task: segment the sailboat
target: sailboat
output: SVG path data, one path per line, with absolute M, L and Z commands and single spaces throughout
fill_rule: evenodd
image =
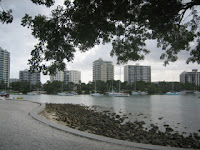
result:
M 112 96 L 117 97 L 130 97 L 130 95 L 126 93 L 122 93 L 118 92 L 120 93 L 116 93 Z
M 132 91 L 132 95 L 139 95 L 139 94 L 136 90 L 136 80 L 135 82 L 134 91 Z
M 200 91 L 196 91 L 198 90 L 194 91 L 194 94 L 200 94 Z
M 57 96 L 74 96 L 74 94 L 72 93 L 61 92 L 57 94 L 59 95 Z
M 147 95 L 148 93 L 144 91 L 139 91 L 138 93 L 141 95 Z
M 196 90 L 198 89 L 196 88 L 195 87 L 194 94 L 200 94 L 200 91 Z
M 166 95 L 181 95 L 177 92 L 168 92 L 166 93 L 164 94 Z
M 107 96 L 112 96 L 116 95 L 116 93 L 113 88 L 113 79 L 112 82 L 112 86 L 111 84 L 112 88 L 111 92 L 110 92 L 105 93 L 109 95 Z
M 32 91 L 32 84 L 30 83 L 30 92 L 27 93 L 27 95 L 38 95 L 37 93 Z M 31 91 L 32 91 L 32 92 Z
M 174 82 L 172 82 L 172 91 L 170 92 L 165 93 L 165 95 L 180 95 L 180 92 L 175 92 L 174 89 Z
M 63 92 L 63 83 L 62 85 L 62 92 L 57 93 L 59 97 L 60 96 L 74 96 L 76 94 L 72 93 Z
M 120 73 L 119 86 L 119 92 L 118 93 L 114 93 L 113 96 L 116 97 L 129 97 L 130 95 L 129 94 L 120 92 L 121 80 L 120 82 L 121 76 L 121 66 L 120 68 Z
M 27 95 L 39 95 L 35 92 L 28 92 Z
M 103 96 L 103 94 L 97 93 L 96 86 L 96 79 L 95 82 L 95 93 L 89 94 L 92 96 Z
M 114 93 L 113 96 L 116 97 L 130 97 L 130 95 L 129 94 L 120 92 L 120 83 L 121 83 L 119 79 L 119 92 Z

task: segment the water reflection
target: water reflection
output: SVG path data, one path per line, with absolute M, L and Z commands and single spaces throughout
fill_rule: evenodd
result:
M 125 113 L 126 111 L 125 103 L 127 102 L 123 102 L 129 98 L 127 96 L 126 99 L 123 97 L 112 97 L 112 101 L 111 101 L 113 109 L 113 111 L 117 114 L 121 113 Z
M 198 132 L 199 128 L 200 129 L 199 125 L 200 121 L 200 115 L 199 117 L 200 110 L 200 106 L 199 99 L 193 95 L 159 95 L 161 96 L 155 95 L 157 96 L 152 96 L 151 100 L 152 110 L 152 120 L 153 122 L 158 124 L 161 129 L 164 130 L 164 124 L 167 124 L 171 126 L 175 131 L 179 131 L 181 133 L 187 131 L 187 133 Z
M 33 95 L 35 96 L 27 95 L 11 95 L 11 97 L 23 97 L 28 100 L 36 102 L 47 103 L 64 103 L 83 104 L 88 106 L 92 106 L 97 105 L 106 109 L 109 109 L 114 112 L 123 115 L 127 115 L 132 121 L 139 120 L 139 121 L 144 120 L 147 124 L 156 123 L 162 128 L 164 124 L 168 124 L 176 130 L 180 131 L 197 132 L 200 128 L 199 123 L 200 125 L 200 99 L 198 96 L 190 95 L 175 95 L 177 96 L 169 95 L 160 95 L 142 96 L 120 97 L 110 97 L 106 96 L 100 97 L 93 97 L 89 95 L 64 96 L 50 95 Z
M 198 132 L 198 131 L 200 128 L 200 98 L 199 99 L 197 95 L 187 95 L 183 97 L 180 101 L 180 106 L 181 106 L 180 110 L 182 114 L 182 121 L 185 121 L 181 123 L 184 123 L 185 127 L 183 125 L 182 128 L 183 128 L 182 130 L 186 129 L 184 128 L 186 127 L 188 131 L 193 132 Z

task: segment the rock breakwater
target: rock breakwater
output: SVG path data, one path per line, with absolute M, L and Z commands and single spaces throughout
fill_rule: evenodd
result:
M 200 149 L 200 137 L 198 133 L 193 133 L 186 137 L 178 133 L 173 132 L 173 129 L 169 126 L 165 126 L 166 129 L 165 132 L 160 131 L 158 125 L 151 124 L 149 128 L 144 128 L 145 122 L 143 121 L 136 121 L 132 122 L 128 121 L 123 122 L 128 116 L 122 116 L 112 113 L 108 111 L 104 111 L 100 112 L 95 109 L 95 107 L 91 107 L 79 105 L 69 104 L 46 104 L 45 112 L 48 114 L 55 114 L 57 121 L 63 122 L 68 126 L 75 129 L 95 134 L 127 141 L 149 144 L 167 146 L 175 147 L 188 148 Z

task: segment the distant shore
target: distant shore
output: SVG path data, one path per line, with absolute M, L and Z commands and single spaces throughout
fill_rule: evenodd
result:
M 175 147 L 200 149 L 200 137 L 198 133 L 193 133 L 186 137 L 178 133 L 174 133 L 172 128 L 168 125 L 165 126 L 166 130 L 163 132 L 159 130 L 158 126 L 151 124 L 150 127 L 146 128 L 144 126 L 146 123 L 143 121 L 125 122 L 124 120 L 129 117 L 125 116 L 121 116 L 116 114 L 109 111 L 100 111 L 93 107 L 84 106 L 80 105 L 68 104 L 46 104 L 46 109 L 40 114 L 50 120 L 54 121 L 60 124 L 65 125 L 78 130 L 90 133 L 104 136 L 134 142 L 147 144 L 167 146 Z

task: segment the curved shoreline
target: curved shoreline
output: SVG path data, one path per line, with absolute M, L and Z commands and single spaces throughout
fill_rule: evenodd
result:
M 46 118 L 40 116 L 39 114 L 43 111 L 45 110 L 45 104 L 42 104 L 40 107 L 35 110 L 31 112 L 30 113 L 31 116 L 37 120 L 46 124 L 52 127 L 69 133 L 86 138 L 99 141 L 115 144 L 128 146 L 138 148 L 153 150 L 161 150 L 159 149 L 166 150 L 183 150 L 186 148 L 169 147 L 157 145 L 145 144 L 138 143 L 121 140 L 108 137 L 97 135 L 89 133 L 74 129 L 64 125 L 59 124 L 55 122 L 51 121 Z

